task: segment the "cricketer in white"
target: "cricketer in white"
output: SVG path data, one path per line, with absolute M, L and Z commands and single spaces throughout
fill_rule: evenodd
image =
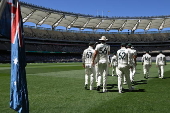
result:
M 128 87 L 130 91 L 134 89 L 132 86 L 130 79 L 130 72 L 129 70 L 132 63 L 132 61 L 130 57 L 131 57 L 130 52 L 129 53 L 128 49 L 125 48 L 126 44 L 124 43 L 121 44 L 121 49 L 118 50 L 116 55 L 117 57 L 118 67 L 117 67 L 118 83 L 118 89 L 119 93 L 120 93 L 124 92 L 122 90 L 122 81 L 123 75 L 125 76 L 127 84 L 128 84 Z
M 159 79 L 160 78 L 162 78 L 163 80 L 164 76 L 164 67 L 166 64 L 166 58 L 164 54 L 163 54 L 161 50 L 159 53 L 159 55 L 157 55 L 156 60 L 156 65 L 158 68 Z
M 149 71 L 151 66 L 152 66 L 152 59 L 150 54 L 149 56 L 149 51 L 145 51 L 147 52 L 142 56 L 141 62 L 142 61 L 143 68 L 144 78 L 148 79 L 149 75 Z
M 102 42 L 99 44 L 98 43 L 95 49 L 95 53 L 93 59 L 93 65 L 95 65 L 95 60 L 98 55 L 98 67 L 99 73 L 97 83 L 97 91 L 100 91 L 101 79 L 103 76 L 103 92 L 107 92 L 106 85 L 107 78 L 108 62 L 109 62 L 108 60 L 108 56 L 110 53 L 110 46 L 107 44 L 106 43 L 107 40 L 105 36 L 102 36 L 101 39 L 98 39 Z
M 95 50 L 93 49 L 94 43 L 90 42 L 89 45 L 89 47 L 88 48 L 84 50 L 82 58 L 83 67 L 85 68 L 85 89 L 87 89 L 88 83 L 88 79 L 90 75 L 90 90 L 94 89 L 93 88 L 94 79 L 95 69 L 93 65 L 92 67 L 92 59 L 94 55 Z

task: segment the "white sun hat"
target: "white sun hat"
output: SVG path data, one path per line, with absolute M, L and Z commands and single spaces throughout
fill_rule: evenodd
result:
M 99 38 L 99 40 L 107 41 L 108 39 L 107 40 L 105 36 L 102 36 L 100 40 Z

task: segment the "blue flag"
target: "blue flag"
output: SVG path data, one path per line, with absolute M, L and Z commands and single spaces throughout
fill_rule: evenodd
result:
M 25 47 L 23 33 L 23 26 L 21 14 L 20 7 L 18 0 L 4 0 L 6 3 L 6 7 L 5 5 L 4 10 L 0 19 L 0 25 L 1 25 L 0 29 L 0 33 L 5 36 L 11 38 L 11 72 L 10 91 L 10 107 L 19 113 L 29 113 L 29 108 L 28 93 L 27 88 L 26 73 L 25 69 L 26 65 L 25 52 Z

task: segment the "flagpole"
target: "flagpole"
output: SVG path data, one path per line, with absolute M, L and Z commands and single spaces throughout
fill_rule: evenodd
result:
M 102 19 L 103 17 L 103 13 L 104 13 L 102 9 Z
M 98 9 L 97 11 L 97 17 L 98 15 Z
M 108 18 L 109 16 L 109 12 L 111 11 L 108 11 L 107 14 Z

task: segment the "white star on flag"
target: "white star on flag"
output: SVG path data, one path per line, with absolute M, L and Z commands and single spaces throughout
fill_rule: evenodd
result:
M 16 57 L 14 60 L 14 61 L 15 66 L 18 62 L 18 59 Z
M 14 84 L 15 85 L 18 83 L 15 81 Z

